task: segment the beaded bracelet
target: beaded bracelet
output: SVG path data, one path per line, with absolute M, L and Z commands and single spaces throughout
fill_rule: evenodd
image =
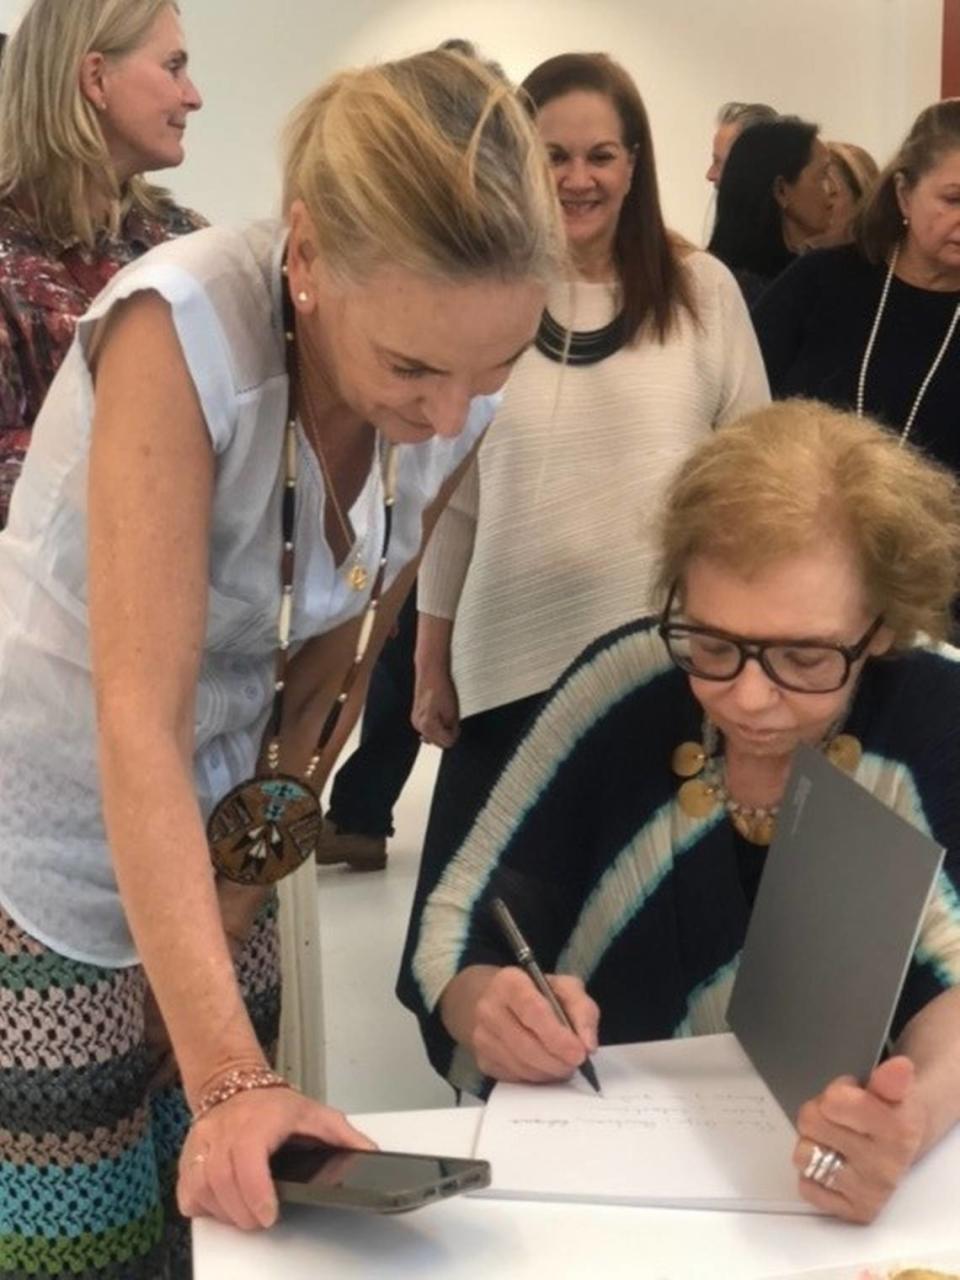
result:
M 255 1089 L 276 1088 L 291 1088 L 289 1082 L 271 1069 L 263 1067 L 241 1068 L 232 1070 L 215 1086 L 206 1091 L 200 1098 L 194 1111 L 193 1124 L 215 1107 L 229 1100 L 240 1093 Z

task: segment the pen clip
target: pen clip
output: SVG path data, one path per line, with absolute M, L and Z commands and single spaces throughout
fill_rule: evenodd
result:
M 491 909 L 518 963 L 522 965 L 528 965 L 534 958 L 531 948 L 522 934 L 503 900 L 499 897 L 492 900 Z

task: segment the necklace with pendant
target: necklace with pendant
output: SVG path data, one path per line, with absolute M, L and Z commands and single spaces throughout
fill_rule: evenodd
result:
M 893 251 L 872 328 L 865 348 L 858 379 L 856 403 L 856 413 L 859 418 L 863 418 L 865 386 L 867 373 L 880 325 L 884 314 L 900 248 L 899 243 Z M 916 394 L 900 436 L 901 445 L 908 439 L 921 403 L 948 349 L 960 318 L 960 301 L 958 301 L 942 342 Z
M 363 544 L 355 545 L 354 531 L 348 522 L 338 499 L 331 472 L 326 459 L 299 363 L 297 358 L 297 381 L 301 394 L 302 421 L 305 431 L 317 457 L 323 477 L 325 492 L 328 496 L 347 548 L 349 563 L 343 570 L 346 581 L 354 591 L 361 592 L 367 589 L 371 576 L 362 561 Z
M 779 806 L 750 806 L 742 804 L 731 797 L 723 775 L 722 756 L 719 751 L 719 732 L 710 720 L 705 717 L 701 742 L 684 741 L 674 750 L 671 761 L 672 773 L 685 780 L 678 790 L 678 802 L 684 813 L 695 819 L 704 819 L 720 807 L 726 811 L 736 830 L 749 842 L 759 845 L 769 845 L 774 836 Z M 836 732 L 837 726 L 830 729 L 821 744 L 821 750 L 836 767 L 849 774 L 854 773 L 862 757 L 862 746 L 854 735 Z
M 242 884 L 270 885 L 295 870 L 315 852 L 322 829 L 322 810 L 312 779 L 329 744 L 358 675 L 371 638 L 385 578 L 391 534 L 396 484 L 396 449 L 388 444 L 381 459 L 383 499 L 383 542 L 368 604 L 361 622 L 354 655 L 321 728 L 320 734 L 302 777 L 280 773 L 281 735 L 294 599 L 294 552 L 298 448 L 293 402 L 296 368 L 293 307 L 286 286 L 284 292 L 284 324 L 289 392 L 283 454 L 285 471 L 281 506 L 280 595 L 274 680 L 274 696 L 268 725 L 269 737 L 266 753 L 267 772 L 238 783 L 213 809 L 206 827 L 212 862 L 223 877 Z

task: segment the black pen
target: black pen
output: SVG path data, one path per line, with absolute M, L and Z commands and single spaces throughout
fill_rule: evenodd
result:
M 511 913 L 501 898 L 495 898 L 491 904 L 492 912 L 519 965 L 524 969 L 538 990 L 548 1002 L 559 1021 L 576 1035 L 576 1030 L 543 973 L 530 946 L 519 929 Z M 588 1056 L 578 1069 L 597 1094 L 601 1093 L 600 1084 L 594 1067 Z

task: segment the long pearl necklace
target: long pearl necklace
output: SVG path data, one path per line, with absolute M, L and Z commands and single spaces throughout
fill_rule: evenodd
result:
M 864 412 L 864 392 L 867 373 L 874 346 L 886 305 L 900 249 L 898 244 L 893 251 L 873 325 L 867 342 L 860 368 L 857 390 L 856 411 L 858 417 L 862 419 Z M 900 437 L 901 445 L 908 439 L 919 408 L 928 388 L 942 361 L 952 339 L 960 317 L 960 301 L 958 301 L 944 338 L 936 355 L 925 376 L 915 397 Z

